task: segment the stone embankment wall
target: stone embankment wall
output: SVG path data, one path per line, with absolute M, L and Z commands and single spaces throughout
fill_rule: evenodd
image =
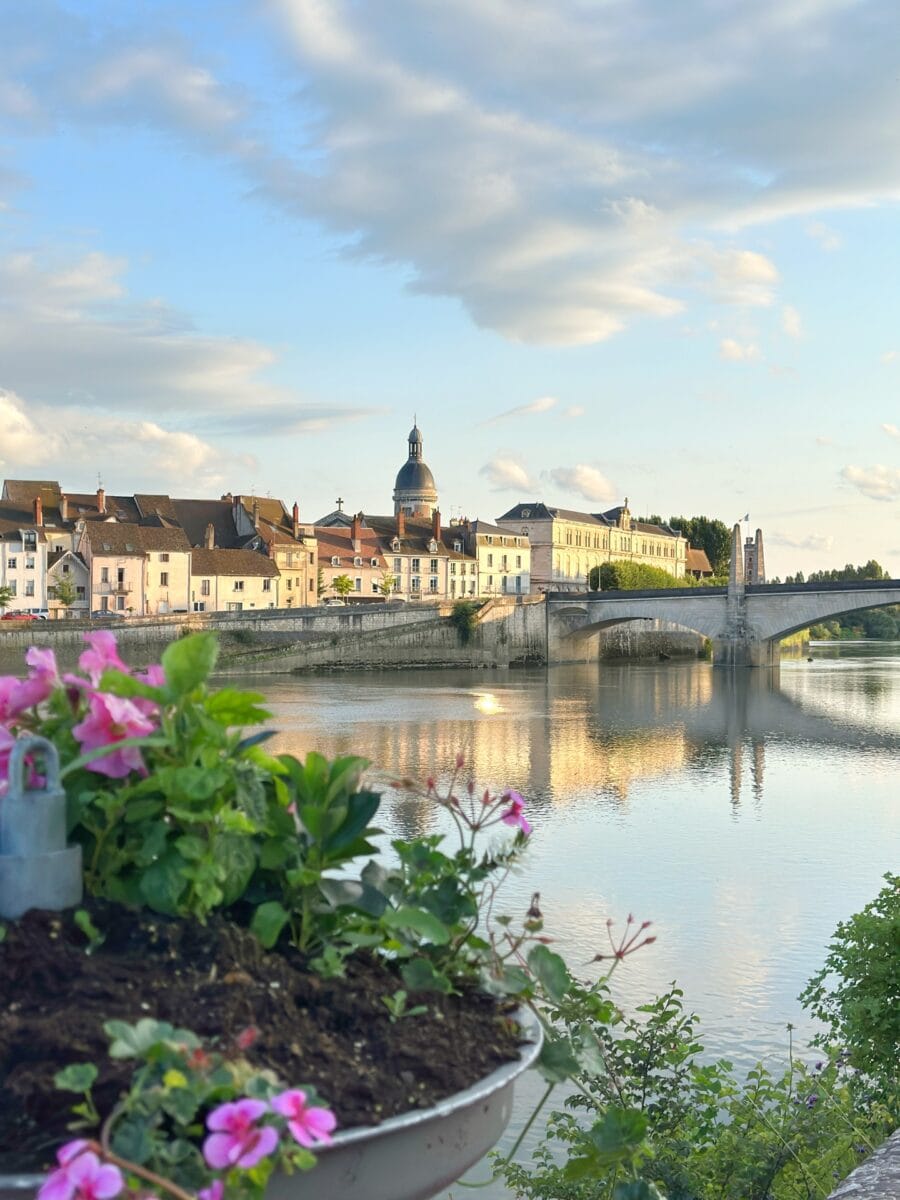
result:
M 664 621 L 656 620 L 647 620 L 620 625 L 602 630 L 598 635 L 600 657 L 604 659 L 623 659 L 698 658 L 704 651 L 705 640 L 701 635 Z
M 477 626 L 466 643 L 449 619 L 453 605 L 448 603 L 391 604 L 216 614 L 197 613 L 101 622 L 30 622 L 27 626 L 10 622 L 0 628 L 0 672 L 21 672 L 23 653 L 30 645 L 53 646 L 62 667 L 73 667 L 84 646 L 83 637 L 88 628 L 113 629 L 127 661 L 138 667 L 158 660 L 167 644 L 185 633 L 207 629 L 218 632 L 221 642 L 220 668 L 225 671 L 287 672 L 308 669 L 385 669 L 409 667 L 507 666 L 546 661 L 545 607 L 541 596 L 490 599 L 478 612 Z

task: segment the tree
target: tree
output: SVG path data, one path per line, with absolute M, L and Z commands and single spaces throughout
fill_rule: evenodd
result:
M 396 589 L 399 581 L 397 576 L 386 570 L 384 570 L 381 575 L 378 585 L 379 593 L 387 599 Z
M 677 577 L 662 569 L 648 564 L 628 562 L 608 562 L 592 569 L 589 574 L 589 587 L 593 590 L 633 590 L 671 588 L 688 588 L 697 586 L 697 582 L 691 577 Z
M 671 528 L 679 530 L 686 538 L 691 547 L 704 550 L 716 576 L 727 575 L 729 570 L 732 532 L 721 520 L 702 516 L 689 517 L 679 516 L 672 516 L 668 523 Z
M 325 582 L 324 573 L 324 569 L 320 566 L 317 573 L 317 595 L 320 599 L 324 595 L 327 590 L 327 586 Z
M 4 585 L 0 587 L 0 609 L 5 610 L 9 605 L 14 597 L 14 593 L 11 587 Z
M 354 590 L 354 582 L 347 574 L 342 574 L 333 578 L 331 584 L 332 589 L 341 597 L 345 598 L 348 594 Z
M 50 593 L 52 597 L 68 611 L 72 605 L 76 602 L 77 596 L 76 586 L 71 579 L 64 577 L 50 588 Z

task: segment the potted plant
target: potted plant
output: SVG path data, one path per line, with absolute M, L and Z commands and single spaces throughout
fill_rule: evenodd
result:
M 443 791 L 430 780 L 423 793 L 449 813 L 460 837 L 452 854 L 437 836 L 394 842 L 395 862 L 385 863 L 371 840 L 380 797 L 364 785 L 364 760 L 268 755 L 260 725 L 268 716 L 257 694 L 208 686 L 218 650 L 213 634 L 197 634 L 169 645 L 160 665 L 133 672 L 120 658 L 112 632 L 88 633 L 78 672 L 60 675 L 51 650 L 29 649 L 27 678 L 0 678 L 0 907 L 0 976 L 7 1003 L 0 1024 L 0 1066 L 11 1105 L 0 1122 L 0 1197 L 39 1187 L 43 1200 L 108 1200 L 123 1193 L 219 1197 L 260 1195 L 422 1200 L 455 1179 L 493 1144 L 509 1118 L 512 1081 L 539 1054 L 540 1032 L 513 1019 L 515 1000 L 532 996 L 553 965 L 541 938 L 536 906 L 520 928 L 484 920 L 530 832 L 520 796 L 459 787 L 461 762 Z M 41 824 L 36 843 L 22 835 L 26 812 Z M 49 808 L 64 802 L 68 817 L 50 832 Z M 489 829 L 511 835 L 482 850 Z

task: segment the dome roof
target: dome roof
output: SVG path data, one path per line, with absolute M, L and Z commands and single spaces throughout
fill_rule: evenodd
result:
M 417 426 L 415 423 L 408 436 L 408 442 L 412 443 L 414 442 L 421 445 L 423 440 L 421 433 Z
M 405 492 L 436 491 L 436 485 L 431 471 L 424 462 L 410 459 L 401 467 L 396 478 L 395 490 Z

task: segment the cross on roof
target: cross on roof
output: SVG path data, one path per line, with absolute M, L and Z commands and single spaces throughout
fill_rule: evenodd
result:
M 342 511 L 343 499 L 342 497 L 338 497 L 336 502 L 338 511 Z

